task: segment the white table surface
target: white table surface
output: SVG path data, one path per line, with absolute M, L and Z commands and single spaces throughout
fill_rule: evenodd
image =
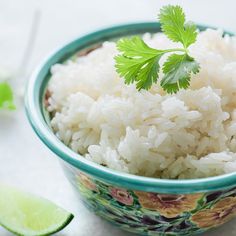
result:
M 154 20 L 161 5 L 169 3 L 178 3 L 183 6 L 187 14 L 191 20 L 202 23 L 219 26 L 236 32 L 236 4 L 235 0 L 185 0 L 179 1 L 167 0 L 56 0 L 0 0 L 0 65 L 18 72 L 27 42 L 33 15 L 36 9 L 41 11 L 41 19 L 37 39 L 26 72 L 30 73 L 35 66 L 51 51 L 69 40 L 90 31 L 115 24 L 129 22 Z M 112 226 L 89 212 L 77 199 L 62 171 L 55 155 L 48 150 L 34 134 L 25 117 L 22 98 L 17 96 L 17 111 L 11 113 L 7 112 L 0 112 L 0 181 L 17 186 L 34 193 L 42 195 L 74 213 L 76 217 L 66 229 L 58 234 L 64 236 L 110 236 L 130 235 Z M 205 234 L 205 236 L 236 236 L 236 219 L 229 223 L 215 231 Z M 28 76 L 16 78 L 13 82 L 17 93 L 27 80 Z M 10 236 L 11 234 L 0 228 L 0 236 Z

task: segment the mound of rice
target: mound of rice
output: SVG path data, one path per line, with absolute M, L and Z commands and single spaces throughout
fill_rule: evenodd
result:
M 51 124 L 57 136 L 67 145 L 76 152 L 81 154 L 87 159 L 112 169 L 138 175 L 165 178 L 197 178 L 218 175 L 236 171 L 236 38 L 227 36 L 222 37 L 222 31 L 209 29 L 199 34 L 197 42 L 191 47 L 190 52 L 201 65 L 200 73 L 192 77 L 190 89 L 182 90 L 176 94 L 170 95 L 163 92 L 158 84 L 154 85 L 151 90 L 138 92 L 133 85 L 125 86 L 123 78 L 119 77 L 114 68 L 114 56 L 118 53 L 114 42 L 105 42 L 102 47 L 74 61 L 70 61 L 63 65 L 57 64 L 51 68 L 52 76 L 48 88 L 50 94 L 48 110 L 53 114 Z M 162 34 L 151 35 L 146 33 L 143 37 L 146 43 L 153 47 L 158 48 L 177 47 L 171 42 Z

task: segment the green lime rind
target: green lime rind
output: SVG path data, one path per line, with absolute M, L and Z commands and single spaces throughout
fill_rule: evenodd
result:
M 72 214 L 63 209 L 51 202 L 43 198 L 27 193 L 21 191 L 11 187 L 0 185 L 0 225 L 16 235 L 23 236 L 44 236 L 53 234 L 58 232 L 63 229 L 71 222 L 74 217 Z
M 55 227 L 54 228 L 50 230 L 50 229 L 46 232 L 42 232 L 39 234 L 27 234 L 27 232 L 16 232 L 8 227 L 8 226 L 1 224 L 1 223 L 0 221 L 0 226 L 1 226 L 7 230 L 8 231 L 18 236 L 48 236 L 56 233 L 62 230 L 73 220 L 74 216 L 73 214 L 70 214 L 67 219 L 66 218 L 64 223 L 63 221 L 63 224 L 56 229 L 54 229 Z

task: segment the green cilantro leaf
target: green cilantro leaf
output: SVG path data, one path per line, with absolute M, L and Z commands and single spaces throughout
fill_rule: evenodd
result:
M 164 76 L 161 81 L 161 85 L 163 89 L 169 93 L 173 93 L 177 92 L 180 88 L 184 88 L 185 89 L 189 87 L 190 80 L 191 76 L 191 73 L 195 74 L 199 72 L 199 64 L 191 57 L 186 54 L 179 55 L 177 54 L 173 54 L 168 57 L 168 58 L 166 62 L 164 63 L 163 68 Z
M 197 27 L 192 23 L 185 22 L 185 15 L 181 7 L 168 5 L 164 7 L 160 10 L 159 18 L 161 23 L 161 28 L 170 40 L 181 43 L 184 47 L 178 48 L 162 50 L 154 49 L 148 46 L 140 37 L 124 38 L 120 39 L 117 43 L 117 48 L 120 54 L 115 57 L 116 66 L 115 64 L 117 73 L 122 77 L 124 77 L 126 84 L 135 83 L 138 90 L 151 88 L 152 84 L 157 82 L 161 68 L 160 65 L 160 60 L 163 55 L 169 53 L 177 52 L 182 54 L 173 54 L 169 56 L 162 69 L 164 76 L 162 79 L 160 84 L 167 93 L 173 93 L 178 91 L 182 88 L 187 89 L 190 83 L 191 75 L 199 72 L 199 64 L 188 54 L 188 47 L 196 41 L 197 35 Z
M 136 79 L 137 83 L 136 86 L 138 90 L 144 89 L 148 89 L 147 90 L 151 88 L 152 84 L 157 82 L 159 70 L 160 70 L 159 59 L 160 61 L 160 56 L 151 59 L 143 66 L 138 75 Z
M 13 100 L 13 94 L 12 90 L 10 86 L 7 82 L 4 82 L 0 83 L 0 109 L 3 108 L 9 109 L 14 111 L 15 107 Z
M 137 37 L 129 38 L 125 38 L 118 41 L 117 46 L 118 50 L 124 54 L 115 57 L 117 71 L 121 76 L 125 77 L 125 83 L 128 84 L 136 82 L 136 86 L 138 90 L 143 89 L 149 89 L 153 83 L 157 81 L 159 70 L 160 69 L 159 62 L 160 59 L 163 54 L 163 51 L 150 48 L 141 38 Z
M 183 45 L 185 49 L 196 41 L 197 34 L 197 30 L 196 25 L 190 22 L 185 22 L 185 15 L 181 7 L 179 6 L 173 6 L 169 5 L 164 7 L 160 10 L 159 18 L 159 22 L 160 20 L 162 30 L 166 35 L 168 38 L 175 42 L 181 42 Z
M 137 36 L 135 36 L 131 38 L 124 38 L 120 39 L 117 43 L 117 49 L 125 54 L 124 55 L 124 56 L 129 57 L 146 58 L 155 57 L 157 53 L 160 53 L 164 51 L 160 50 L 159 50 L 151 48 L 139 37 Z M 141 55 L 139 54 L 142 53 Z

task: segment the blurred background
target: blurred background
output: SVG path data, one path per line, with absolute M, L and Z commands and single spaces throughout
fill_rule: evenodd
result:
M 73 192 L 63 174 L 54 155 L 45 147 L 41 143 L 33 133 L 24 115 L 23 102 L 24 87 L 32 71 L 46 55 L 68 41 L 89 32 L 102 28 L 122 23 L 146 21 L 155 21 L 160 7 L 169 3 L 181 5 L 187 14 L 187 18 L 198 23 L 214 26 L 236 32 L 236 0 L 124 0 L 0 0 L 0 67 L 12 74 L 11 83 L 14 89 L 16 97 L 17 110 L 13 112 L 0 112 L 0 181 L 15 185 L 34 193 L 39 194 L 59 204 L 76 215 L 75 220 L 62 232 L 57 235 L 66 236 L 114 236 L 129 235 L 104 222 L 85 209 L 75 197 Z M 236 236 L 236 219 L 225 226 L 203 236 Z M 9 236 L 12 235 L 0 228 L 0 236 Z
M 161 6 L 169 3 L 173 4 L 177 3 L 183 6 L 188 18 L 196 22 L 213 25 L 231 30 L 236 32 L 235 15 L 235 10 L 236 2 L 233 0 L 221 0 L 217 1 L 213 0 L 136 0 L 44 0 L 0 0 L 0 63 L 14 68 L 20 65 L 24 51 L 27 46 L 31 25 L 35 14 L 41 14 L 35 45 L 35 49 L 32 53 L 33 56 L 29 66 L 30 69 L 37 63 L 50 51 L 65 42 L 84 33 L 115 24 L 130 22 L 145 21 L 155 21 L 158 10 Z

